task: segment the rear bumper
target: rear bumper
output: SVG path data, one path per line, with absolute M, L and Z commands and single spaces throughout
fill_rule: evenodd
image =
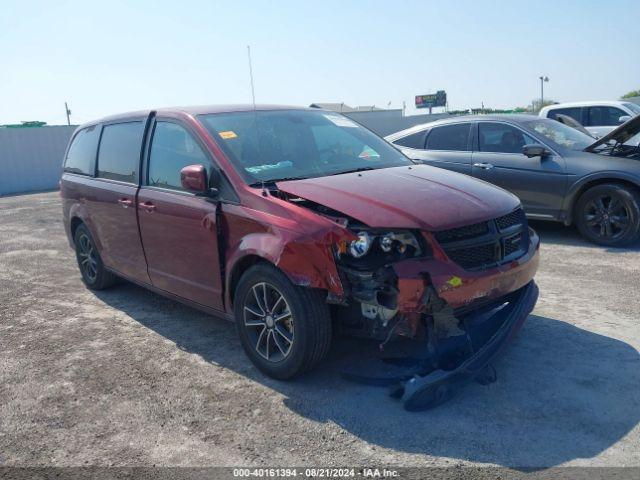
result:
M 404 389 L 402 399 L 407 410 L 421 410 L 433 407 L 445 401 L 455 393 L 456 387 L 469 380 L 473 380 L 483 373 L 488 365 L 503 351 L 505 347 L 521 328 L 524 322 L 535 306 L 538 298 L 538 286 L 532 280 L 528 284 L 504 298 L 507 305 L 492 315 L 478 323 L 478 327 L 467 332 L 473 344 L 486 337 L 487 332 L 495 332 L 483 343 L 475 347 L 474 352 L 455 368 L 447 371 L 439 369 L 431 372 L 424 376 L 417 375 L 404 383 Z

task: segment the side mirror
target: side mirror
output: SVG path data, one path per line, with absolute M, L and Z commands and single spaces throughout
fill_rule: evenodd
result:
M 523 146 L 523 154 L 529 158 L 538 157 L 544 157 L 549 155 L 550 153 L 543 145 L 537 144 L 529 144 Z
M 622 115 L 624 116 L 620 116 L 618 120 L 620 125 L 627 122 L 627 121 L 631 120 L 632 117 L 629 115 Z
M 207 181 L 205 168 L 201 165 L 189 165 L 182 168 L 180 172 L 181 184 L 185 190 L 195 193 L 205 193 L 207 190 Z

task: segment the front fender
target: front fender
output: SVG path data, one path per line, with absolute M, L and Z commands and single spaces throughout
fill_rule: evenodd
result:
M 326 219 L 320 217 L 312 223 L 301 224 L 289 219 L 278 217 L 238 205 L 225 205 L 221 219 L 225 249 L 225 280 L 226 304 L 231 305 L 232 282 L 247 257 L 258 257 L 267 261 L 282 270 L 294 284 L 307 287 L 323 289 L 338 296 L 343 295 L 344 291 L 339 277 L 332 250 L 334 244 L 343 239 L 352 239 L 353 235 L 344 228 Z
M 570 186 L 564 200 L 562 209 L 565 213 L 565 223 L 570 224 L 572 221 L 573 208 L 579 196 L 589 184 L 600 183 L 604 181 L 611 182 L 621 181 L 633 184 L 640 188 L 640 177 L 623 171 L 615 170 L 606 170 L 587 175 L 581 178 Z

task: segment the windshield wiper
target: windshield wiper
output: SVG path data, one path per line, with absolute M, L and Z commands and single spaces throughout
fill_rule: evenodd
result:
M 369 166 L 365 166 L 367 167 L 362 167 L 350 170 L 336 172 L 328 175 L 340 175 L 350 173 L 362 172 L 363 171 L 376 170 L 377 168 Z
M 277 183 L 275 182 L 289 181 L 298 180 L 302 180 L 310 177 L 283 177 L 281 178 L 273 179 L 256 181 L 256 182 L 249 184 L 249 186 L 254 187 L 260 187 L 263 185 L 271 185 Z

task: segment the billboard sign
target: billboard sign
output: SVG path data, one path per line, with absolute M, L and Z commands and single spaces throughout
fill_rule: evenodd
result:
M 433 94 L 419 95 L 415 95 L 415 104 L 416 108 L 423 108 L 442 107 L 446 106 L 447 99 L 446 95 L 446 91 L 441 90 Z

